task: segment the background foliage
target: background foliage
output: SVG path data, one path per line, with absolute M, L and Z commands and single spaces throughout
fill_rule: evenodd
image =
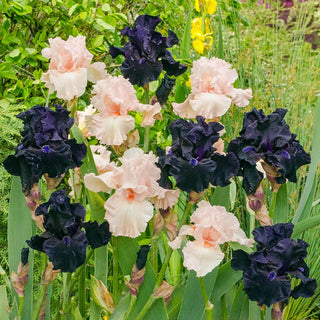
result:
M 80 34 L 86 35 L 88 48 L 94 55 L 96 60 L 105 62 L 110 73 L 118 71 L 121 59 L 113 61 L 108 53 L 109 44 L 122 45 L 125 40 L 119 37 L 120 31 L 125 25 L 131 25 L 139 14 L 148 13 L 152 15 L 160 15 L 163 21 L 159 27 L 164 34 L 171 28 L 183 42 L 173 50 L 175 57 L 184 59 L 187 64 L 201 56 L 190 45 L 190 35 L 185 22 L 198 15 L 191 0 L 127 1 L 85 0 L 81 1 L 41 0 L 3 0 L 0 4 L 0 143 L 0 163 L 12 152 L 18 140 L 22 123 L 15 118 L 16 114 L 35 105 L 46 103 L 47 90 L 41 82 L 40 77 L 47 68 L 48 62 L 41 54 L 41 50 L 48 45 L 48 38 L 59 36 L 63 39 Z M 278 108 L 288 108 L 286 120 L 306 150 L 310 152 L 313 118 L 320 82 L 319 68 L 320 64 L 319 43 L 320 9 L 317 1 L 308 1 L 285 12 L 280 6 L 281 1 L 271 1 L 273 9 L 266 9 L 265 5 L 257 6 L 256 1 L 249 1 L 240 4 L 237 0 L 221 0 L 222 40 L 224 59 L 231 63 L 239 73 L 238 87 L 252 87 L 254 98 L 246 110 L 250 110 L 253 106 L 268 113 Z M 0 265 L 8 271 L 7 252 L 7 219 L 11 178 L 1 166 L 0 171 L 0 244 L 2 249 L 0 253 Z M 317 253 L 319 245 L 319 228 L 304 233 L 304 240 L 310 243 L 308 262 L 312 267 L 311 276 L 317 278 L 320 284 L 320 260 Z M 290 305 L 290 319 L 299 319 L 319 312 L 319 288 L 316 297 L 304 300 L 300 299 Z M 300 168 L 298 185 L 288 184 L 289 215 L 291 218 L 297 208 L 306 179 L 306 173 L 308 168 Z M 242 125 L 243 109 L 234 109 L 222 119 L 227 128 L 227 141 L 236 136 Z M 214 42 L 208 53 L 208 57 L 217 56 L 219 48 L 219 34 L 218 13 L 210 18 L 210 27 L 213 34 Z M 188 79 L 186 75 L 176 82 L 176 97 L 171 96 L 170 100 L 183 100 L 188 90 L 184 83 Z M 315 199 L 311 215 L 319 214 L 320 179 L 316 179 Z M 233 207 L 240 219 L 247 220 L 248 214 L 240 203 L 234 203 Z M 85 107 L 91 99 L 85 94 L 79 101 L 80 106 Z M 52 95 L 51 103 L 59 102 Z M 271 203 L 271 193 L 267 200 Z M 178 95 L 182 88 L 182 96 Z M 159 136 L 159 143 L 163 142 Z

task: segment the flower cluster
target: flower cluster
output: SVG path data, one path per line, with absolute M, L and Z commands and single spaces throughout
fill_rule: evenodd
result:
M 49 178 L 59 178 L 69 169 L 81 166 L 81 161 L 86 155 L 86 147 L 84 143 L 78 144 L 75 139 L 68 139 L 68 133 L 75 120 L 69 117 L 69 112 L 59 105 L 55 105 L 55 111 L 49 108 L 40 106 L 36 106 L 16 116 L 24 122 L 24 128 L 21 133 L 22 139 L 20 144 L 16 147 L 15 154 L 8 157 L 4 162 L 4 166 L 9 173 L 21 177 L 23 193 L 28 194 L 35 183 L 37 183 L 43 174 L 47 174 Z
M 207 201 L 202 201 L 198 203 L 198 208 L 195 210 L 190 219 L 193 224 L 192 226 L 186 225 L 181 228 L 177 238 L 168 244 L 174 249 L 178 249 L 181 245 L 184 238 L 188 235 L 194 237 L 194 241 L 187 241 L 186 245 L 182 250 L 184 257 L 184 265 L 187 269 L 196 271 L 198 277 L 204 276 L 220 264 L 224 257 L 224 253 L 220 250 L 220 245 L 226 242 L 233 241 L 248 246 L 252 246 L 253 240 L 247 238 L 244 232 L 240 227 L 239 221 L 237 219 L 232 213 L 228 213 L 224 207 L 218 206 L 211 206 Z
M 140 148 L 131 148 L 124 153 L 123 157 L 119 158 L 122 165 L 118 167 L 109 163 L 111 169 L 96 177 L 93 173 L 86 174 L 84 178 L 86 187 L 90 190 L 97 192 L 109 192 L 113 189 L 117 189 L 105 203 L 106 214 L 105 218 L 109 222 L 111 232 L 116 236 L 121 236 L 136 237 L 145 230 L 148 222 L 153 216 L 153 206 L 150 201 L 154 203 L 156 208 L 161 208 L 165 209 L 172 206 L 177 202 L 179 190 L 167 190 L 160 187 L 157 181 L 160 177 L 160 169 L 156 167 L 157 158 L 152 153 L 146 154 Z
M 94 95 L 91 100 L 91 102 L 97 113 L 92 112 L 85 115 L 85 124 L 88 131 L 89 135 L 94 135 L 101 143 L 109 145 L 121 145 L 127 138 L 128 133 L 135 128 L 135 118 L 128 114 L 129 111 L 134 111 L 141 112 L 143 116 L 143 121 L 141 126 L 152 125 L 155 121 L 154 116 L 162 111 L 159 103 L 155 103 L 154 105 L 148 105 L 140 104 L 136 96 L 136 93 L 134 88 L 127 79 L 125 79 L 121 76 L 115 77 L 107 75 L 105 79 L 98 81 L 92 92 Z
M 155 31 L 156 26 L 162 21 L 158 16 L 152 16 L 145 14 L 137 18 L 133 28 L 127 27 L 121 30 L 121 34 L 126 36 L 129 38 L 129 42 L 123 47 L 118 47 L 110 46 L 110 53 L 113 58 L 117 57 L 119 54 L 125 56 L 125 59 L 120 68 L 125 78 L 128 78 L 133 85 L 142 86 L 150 82 L 157 80 L 163 69 L 170 76 L 178 76 L 185 72 L 187 68 L 174 60 L 171 53 L 167 49 L 178 43 L 179 41 L 175 33 L 169 30 L 168 38 L 161 35 L 161 33 Z
M 168 176 L 170 175 L 175 178 L 177 187 L 184 191 L 189 192 L 191 191 L 200 192 L 208 188 L 210 182 L 213 186 L 225 186 L 229 184 L 229 179 L 237 173 L 239 169 L 239 164 L 235 155 L 231 153 L 223 154 L 223 151 L 216 152 L 217 150 L 214 145 L 220 139 L 220 133 L 224 128 L 220 123 L 214 122 L 206 123 L 203 117 L 197 116 L 197 123 L 180 119 L 176 120 L 170 125 L 170 129 L 172 136 L 172 146 L 166 155 L 163 151 L 159 150 L 160 156 L 158 165 L 161 169 L 161 178 L 159 181 L 160 185 L 165 188 L 171 188 L 172 184 Z
M 259 160 L 263 160 L 263 166 L 270 181 L 279 184 L 285 183 L 287 179 L 292 182 L 297 182 L 296 171 L 300 166 L 310 163 L 311 159 L 309 154 L 305 152 L 303 148 L 296 139 L 296 135 L 291 133 L 288 125 L 283 118 L 288 110 L 282 109 L 278 109 L 269 115 L 265 115 L 263 111 L 254 109 L 250 112 L 244 114 L 243 127 L 238 138 L 231 141 L 227 150 L 236 154 L 240 162 L 241 169 L 239 174 L 243 176 L 243 186 L 247 194 L 253 194 L 258 187 L 263 177 L 262 173 L 257 170 L 256 164 Z
M 309 274 L 309 269 L 304 260 L 307 255 L 307 250 L 308 244 L 300 239 L 296 241 L 290 238 L 293 230 L 293 224 L 289 223 L 281 223 L 271 226 L 259 227 L 253 231 L 255 241 L 257 242 L 257 251 L 249 254 L 241 250 L 234 251 L 231 265 L 233 269 L 243 271 L 244 289 L 250 300 L 257 301 L 260 306 L 265 305 L 269 306 L 280 301 L 286 303 L 290 297 L 296 298 L 301 297 L 312 297 L 317 286 L 316 280 L 308 278 Z M 300 279 L 302 281 L 292 291 L 292 278 Z
M 49 40 L 50 47 L 42 50 L 42 55 L 47 58 L 50 59 L 49 70 L 41 76 L 41 80 L 45 82 L 46 87 L 49 88 L 49 93 L 57 92 L 57 97 L 62 99 L 69 100 L 73 99 L 75 97 L 79 97 L 84 94 L 87 85 L 87 81 L 96 82 L 104 77 L 106 73 L 104 63 L 100 62 L 91 63 L 93 56 L 86 48 L 84 36 L 78 35 L 80 36 L 74 37 L 70 36 L 68 40 L 65 41 L 58 37 Z
M 221 116 L 226 113 L 232 102 L 241 108 L 249 104 L 248 100 L 252 98 L 252 93 L 251 89 L 242 90 L 233 87 L 233 84 L 238 77 L 236 70 L 230 68 L 230 64 L 221 59 L 215 58 L 208 59 L 208 58 L 203 57 L 193 63 L 193 67 L 191 70 L 191 93 L 183 103 L 173 103 L 173 111 L 182 118 L 194 118 L 199 115 L 207 119 L 214 119 Z
M 73 272 L 85 262 L 86 255 L 86 251 L 88 244 L 94 249 L 107 244 L 111 237 L 108 224 L 106 221 L 99 226 L 97 222 L 83 222 L 85 215 L 85 208 L 79 203 L 70 203 L 70 199 L 63 189 L 53 192 L 48 202 L 41 204 L 36 210 L 35 214 L 38 216 L 43 215 L 45 232 L 40 235 L 33 236 L 27 243 L 31 248 L 40 251 L 45 252 L 54 266 L 54 270 L 61 269 L 62 272 Z M 84 228 L 85 232 L 80 229 Z

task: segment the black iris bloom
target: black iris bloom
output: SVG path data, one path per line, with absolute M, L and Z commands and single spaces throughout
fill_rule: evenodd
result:
M 285 122 L 284 117 L 288 110 L 279 108 L 276 111 L 266 116 L 262 110 L 253 109 L 251 112 L 245 113 L 242 130 L 239 137 L 231 141 L 227 150 L 236 154 L 240 162 L 240 169 L 238 175 L 243 175 L 243 186 L 247 194 L 254 194 L 264 176 L 256 168 L 256 163 L 261 160 L 273 167 L 277 172 L 279 176 L 274 179 L 279 184 L 285 183 L 287 179 L 292 182 L 297 182 L 296 173 L 297 169 L 301 166 L 310 163 L 310 155 L 304 151 L 298 140 L 296 140 L 296 135 L 290 132 L 289 125 Z
M 36 235 L 26 242 L 28 245 L 35 250 L 41 251 L 46 253 L 53 264 L 55 270 L 59 269 L 63 272 L 73 272 L 85 262 L 87 245 L 89 245 L 94 249 L 105 245 L 109 242 L 111 235 L 108 222 L 104 222 L 100 226 L 96 221 L 84 223 L 85 213 L 84 207 L 79 203 L 71 203 L 69 198 L 64 190 L 56 190 L 51 196 L 48 202 L 41 204 L 34 213 L 38 216 L 43 215 L 44 221 L 43 225 L 46 231 L 40 235 Z M 82 227 L 85 231 L 81 230 Z
M 257 251 L 249 254 L 241 250 L 234 250 L 231 265 L 233 269 L 243 271 L 244 290 L 250 300 L 257 301 L 260 306 L 266 305 L 269 306 L 275 303 L 280 302 L 287 303 L 289 297 L 297 298 L 300 297 L 312 297 L 317 286 L 316 280 L 309 278 L 309 269 L 304 260 L 307 255 L 307 250 L 308 244 L 302 240 L 295 240 L 290 238 L 293 230 L 293 224 L 289 223 L 281 223 L 271 226 L 259 227 L 253 231 L 254 237 L 257 243 Z M 292 289 L 292 278 L 300 279 L 300 283 Z
M 181 119 L 176 120 L 170 125 L 170 129 L 172 137 L 172 147 L 165 156 L 164 151 L 158 152 L 159 158 L 158 165 L 161 170 L 161 177 L 158 182 L 162 187 L 167 188 L 172 187 L 168 181 L 170 181 L 169 176 L 174 176 L 177 187 L 184 191 L 189 192 L 191 191 L 200 192 L 208 188 L 209 183 L 216 186 L 225 186 L 230 183 L 229 179 L 238 173 L 239 167 L 239 163 L 236 157 L 232 152 L 225 155 L 217 153 L 213 145 L 220 137 L 219 133 L 224 127 L 219 123 L 214 122 L 206 123 L 203 117 L 199 116 L 196 118 L 197 123 Z
M 158 16 L 151 16 L 147 14 L 138 17 L 136 20 L 133 28 L 128 27 L 128 26 L 121 30 L 121 34 L 126 36 L 129 38 L 129 42 L 124 45 L 124 47 L 118 47 L 110 46 L 110 53 L 113 58 L 117 57 L 119 54 L 125 56 L 125 59 L 120 68 L 123 75 L 126 78 L 134 85 L 142 86 L 150 82 L 157 80 L 163 69 L 170 76 L 176 76 L 180 75 L 186 71 L 187 67 L 182 65 L 173 59 L 171 52 L 167 49 L 178 43 L 179 41 L 175 33 L 169 30 L 168 37 L 163 37 L 160 32 L 155 31 L 156 26 L 162 21 Z
M 47 173 L 50 178 L 58 178 L 68 170 L 81 165 L 81 161 L 86 155 L 87 150 L 84 143 L 78 144 L 75 139 L 68 139 L 69 131 L 75 120 L 69 117 L 69 112 L 59 105 L 55 105 L 55 111 L 49 108 L 40 106 L 36 106 L 16 116 L 24 122 L 24 128 L 21 132 L 21 143 L 16 147 L 14 155 L 10 155 L 4 162 L 5 169 L 11 174 L 16 176 L 20 176 L 22 185 L 23 192 L 28 194 L 35 182 L 36 184 L 43 174 Z

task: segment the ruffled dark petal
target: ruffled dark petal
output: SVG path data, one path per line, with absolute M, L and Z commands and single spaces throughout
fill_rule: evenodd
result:
M 103 222 L 102 224 L 98 225 L 97 221 L 93 221 L 95 222 L 89 222 L 83 223 L 83 227 L 85 228 L 86 236 L 88 240 L 88 244 L 94 249 L 101 247 L 105 245 L 110 241 L 111 237 L 111 233 L 109 230 L 109 225 L 107 221 Z
M 15 176 L 20 176 L 22 187 L 22 191 L 25 193 L 29 193 L 29 192 L 34 184 L 34 183 L 38 182 L 42 174 L 38 170 L 34 170 L 34 172 L 32 172 L 32 168 L 27 162 L 24 157 L 17 157 L 13 155 L 9 155 L 5 160 L 3 164 L 5 169 L 11 174 Z
M 145 58 L 141 57 L 136 49 L 132 49 L 126 52 L 126 58 L 122 64 L 120 68 L 122 73 L 124 77 L 129 79 L 130 82 L 134 85 L 142 86 L 147 83 L 157 80 L 162 71 L 162 65 L 160 61 L 150 62 Z
M 109 49 L 109 52 L 112 57 L 112 58 L 116 58 L 117 56 L 121 55 L 125 56 L 126 49 L 123 47 L 116 47 L 112 45 L 111 45 Z
M 53 264 L 54 270 L 61 269 L 62 272 L 73 272 L 80 266 L 85 262 L 86 256 L 86 250 L 88 243 L 85 233 L 83 231 L 79 231 L 72 237 L 65 236 L 62 240 L 53 237 L 46 240 L 43 244 L 43 248 L 44 252 L 48 255 L 49 259 Z
M 286 238 L 290 238 L 291 235 L 293 231 L 293 227 L 294 227 L 292 223 L 278 223 L 278 224 L 271 226 L 267 226 L 261 227 L 254 229 L 252 233 L 254 236 L 254 238 L 257 243 L 257 250 L 261 250 L 265 248 L 268 249 L 274 246 L 281 240 Z
M 31 146 L 37 148 L 45 144 L 52 142 L 62 141 L 68 139 L 68 133 L 74 122 L 74 119 L 69 117 L 70 112 L 66 110 L 60 105 L 55 105 L 55 111 L 49 108 L 44 107 L 40 106 L 36 106 L 28 110 L 17 115 L 18 118 L 24 121 L 24 129 L 21 133 L 22 137 L 22 144 L 26 147 Z
M 192 125 L 191 129 L 187 133 L 187 139 L 193 143 L 194 147 L 193 149 L 198 160 L 200 160 L 205 157 L 209 157 L 215 149 L 211 146 L 219 140 L 220 136 L 219 131 L 223 130 L 224 126 L 219 123 L 215 122 L 206 123 L 204 118 L 200 116 L 196 116 L 197 123 L 190 122 Z
M 291 133 L 289 126 L 284 119 L 287 110 L 283 109 L 278 109 L 269 115 L 265 115 L 262 110 L 253 109 L 251 112 L 245 113 L 242 130 L 239 137 L 231 141 L 228 147 L 228 151 L 234 152 L 240 161 L 241 175 L 245 177 L 250 177 L 254 171 L 253 167 L 260 159 L 272 166 L 281 176 L 274 178 L 278 184 L 283 184 L 288 180 L 292 182 L 297 182 L 296 172 L 300 166 L 310 163 L 311 159 L 309 154 L 305 152 L 303 148 L 296 139 L 296 135 Z M 250 182 L 255 181 L 250 179 L 244 185 L 248 194 L 254 193 L 255 186 Z M 250 170 L 251 172 L 247 174 L 245 170 Z M 247 165 L 249 163 L 251 167 Z
M 161 171 L 160 179 L 158 180 L 157 181 L 159 185 L 163 188 L 168 189 L 172 189 L 172 183 L 170 179 L 169 178 L 169 171 L 171 167 L 170 162 L 170 156 L 168 156 L 165 154 L 165 150 L 162 149 L 157 147 L 158 162 L 156 163 L 157 167 L 159 167 Z
M 249 255 L 241 250 L 235 251 L 231 264 L 234 269 L 243 271 L 244 289 L 250 300 L 257 301 L 260 306 L 265 304 L 268 306 L 277 302 L 282 302 L 288 300 L 290 296 L 295 298 L 302 297 L 309 297 L 313 295 L 317 285 L 315 280 L 308 278 L 309 274 L 309 269 L 304 260 L 307 255 L 307 250 L 308 244 L 302 240 L 296 241 L 290 238 L 293 230 L 293 225 L 289 223 L 282 223 L 271 226 L 267 226 L 258 228 L 253 231 L 257 245 L 257 251 Z M 291 292 L 291 278 L 296 278 L 301 280 L 299 285 Z
M 26 242 L 28 245 L 30 247 L 35 250 L 39 251 L 44 252 L 43 247 L 43 243 L 50 238 L 54 236 L 50 233 L 46 231 L 45 232 L 40 235 L 40 236 L 38 235 L 32 236 L 30 240 L 26 240 Z
M 175 179 L 177 187 L 184 191 L 189 192 L 193 191 L 198 192 L 205 190 L 209 186 L 209 182 L 211 181 L 216 168 L 216 163 L 213 161 L 208 159 L 204 159 L 198 162 L 196 159 L 186 160 L 173 156 L 170 160 L 171 168 L 169 172 Z
M 128 78 L 131 83 L 141 86 L 150 82 L 157 80 L 163 69 L 167 72 L 169 76 L 175 75 L 176 76 L 181 74 L 186 71 L 187 67 L 183 66 L 172 58 L 171 53 L 166 49 L 178 43 L 178 37 L 171 31 L 169 31 L 168 39 L 160 33 L 155 31 L 156 27 L 161 20 L 158 16 L 152 16 L 145 14 L 137 18 L 133 28 L 128 27 L 128 26 L 121 30 L 121 34 L 128 37 L 129 41 L 123 48 L 119 47 L 110 46 L 110 53 L 113 58 L 119 55 L 125 55 L 125 59 L 120 68 L 125 78 Z
M 301 282 L 298 286 L 294 288 L 291 294 L 292 297 L 296 299 L 300 297 L 308 298 L 309 297 L 313 296 L 317 287 L 317 283 L 315 279 L 313 279 L 307 278 L 305 281 L 301 280 Z
M 161 83 L 159 87 L 157 88 L 156 93 L 157 101 L 162 105 L 166 102 L 173 87 L 175 83 L 175 79 L 170 79 L 166 73 L 164 78 L 163 78 Z
M 160 17 L 158 16 L 153 16 L 146 14 L 140 16 L 136 19 L 134 27 L 136 27 L 140 26 L 149 31 L 154 31 L 156 27 L 161 21 Z
M 163 69 L 167 72 L 169 76 L 174 76 L 176 77 L 182 74 L 187 71 L 187 66 L 185 66 L 176 61 L 172 56 L 171 52 L 167 50 L 165 55 L 161 58 L 162 66 L 163 64 Z
M 266 157 L 266 162 L 271 163 L 274 167 L 278 168 L 278 172 L 281 173 L 281 177 L 276 178 L 277 183 L 284 183 L 287 179 L 292 182 L 297 183 L 296 172 L 302 165 L 308 164 L 311 162 L 311 158 L 309 154 L 305 152 L 301 145 L 297 141 L 293 141 L 290 146 L 283 150 L 278 151 L 273 154 L 268 154 Z
M 214 153 L 211 157 L 211 158 L 216 164 L 216 168 L 210 183 L 215 186 L 219 186 L 223 187 L 226 186 L 231 183 L 230 182 L 229 180 L 238 173 L 239 169 L 239 162 L 237 158 L 233 153 L 229 153 L 225 155 L 221 155 L 217 153 Z
M 172 142 L 171 151 L 175 156 L 179 157 L 183 157 L 186 159 L 191 159 L 193 155 L 194 144 L 190 141 L 189 134 L 190 130 L 192 130 L 194 123 L 187 121 L 183 119 L 177 119 L 170 124 L 170 130 L 172 137 Z
M 150 249 L 150 246 L 148 245 L 142 245 L 137 253 L 137 259 L 136 264 L 138 269 L 141 270 L 145 265 L 147 260 L 147 256 Z
M 257 171 L 256 165 L 252 165 L 245 161 L 240 161 L 242 169 L 242 173 L 243 177 L 242 186 L 244 189 L 247 195 L 254 194 L 258 188 L 263 178 L 263 173 L 258 170 Z
M 82 165 L 82 161 L 86 156 L 87 152 L 87 148 L 85 144 L 85 143 L 78 144 L 75 139 L 70 139 L 64 142 L 70 146 L 71 152 L 71 162 L 68 169 L 71 169 L 75 167 L 79 167 Z
M 173 47 L 171 46 L 175 45 L 179 43 L 179 40 L 177 36 L 173 31 L 169 30 L 168 33 L 168 37 L 166 41 L 167 47 Z
M 48 202 L 43 204 L 39 205 L 35 212 L 36 216 L 43 215 L 44 221 L 44 225 L 45 229 L 51 233 L 56 237 L 60 239 L 67 235 L 72 236 L 81 228 L 82 222 L 85 217 L 85 210 L 83 206 L 79 203 L 70 203 L 70 199 L 66 194 L 65 190 L 61 189 L 54 192 L 51 196 Z
M 244 289 L 249 299 L 253 301 L 257 301 L 260 306 L 266 305 L 269 306 L 277 302 L 281 302 L 286 300 L 289 298 L 291 291 L 291 281 L 290 277 L 286 276 L 277 276 L 274 271 L 270 270 L 264 270 L 252 267 L 243 273 Z
M 242 250 L 234 250 L 232 253 L 231 267 L 235 270 L 239 270 L 243 271 L 248 268 L 249 268 L 251 262 L 249 258 L 249 254 L 245 252 Z

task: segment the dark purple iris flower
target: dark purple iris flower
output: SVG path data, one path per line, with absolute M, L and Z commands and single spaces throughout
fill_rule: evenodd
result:
M 86 251 L 88 244 L 94 249 L 105 245 L 109 242 L 111 235 L 108 222 L 104 222 L 100 226 L 96 221 L 84 223 L 85 213 L 84 207 L 79 203 L 70 203 L 70 199 L 64 190 L 56 190 L 51 196 L 48 202 L 41 204 L 35 211 L 36 216 L 43 215 L 44 221 L 43 225 L 46 231 L 40 235 L 36 235 L 26 242 L 33 249 L 44 252 L 48 255 L 49 259 L 53 264 L 55 270 L 59 269 L 63 272 L 73 272 L 85 262 L 86 255 Z M 81 230 L 82 226 L 85 230 L 85 232 Z
M 245 113 L 242 130 L 239 137 L 231 141 L 227 150 L 236 154 L 240 162 L 240 170 L 238 174 L 243 176 L 243 186 L 247 194 L 254 194 L 264 176 L 256 168 L 256 163 L 261 160 L 273 167 L 279 176 L 275 178 L 276 183 L 280 184 L 285 183 L 287 179 L 292 182 L 297 182 L 296 173 L 297 169 L 301 166 L 310 163 L 311 159 L 309 154 L 305 152 L 303 148 L 296 139 L 296 135 L 291 133 L 288 125 L 284 119 L 287 110 L 279 108 L 274 112 L 266 116 L 262 110 L 253 109 L 251 112 Z
M 206 189 L 210 183 L 216 186 L 225 186 L 229 184 L 229 179 L 237 173 L 239 169 L 239 163 L 235 155 L 231 153 L 224 155 L 217 153 L 213 145 L 220 137 L 219 133 L 224 127 L 219 123 L 214 122 L 206 123 L 203 117 L 197 116 L 197 123 L 181 119 L 176 120 L 170 125 L 170 129 L 172 136 L 172 145 L 170 150 L 166 156 L 163 152 L 159 154 L 159 160 L 158 165 L 161 169 L 161 177 L 158 183 L 165 188 L 170 188 L 169 175 L 175 178 L 177 187 L 184 191 L 189 192 L 191 191 L 200 192 Z
M 58 178 L 68 170 L 81 165 L 81 161 L 86 155 L 87 150 L 84 143 L 78 144 L 75 139 L 68 139 L 68 133 L 75 120 L 69 117 L 69 112 L 59 105 L 55 105 L 55 111 L 51 109 L 40 106 L 36 106 L 25 112 L 20 113 L 17 117 L 24 121 L 24 128 L 21 134 L 22 137 L 21 142 L 16 148 L 14 155 L 10 155 L 4 162 L 5 169 L 12 175 L 20 176 L 22 185 L 23 192 L 27 194 L 31 190 L 34 183 L 37 183 L 43 174 L 47 173 L 50 178 Z
M 187 67 L 174 60 L 171 54 L 167 49 L 178 43 L 179 41 L 176 35 L 170 29 L 169 31 L 168 38 L 161 35 L 162 34 L 154 30 L 161 20 L 158 16 L 151 16 L 147 14 L 138 17 L 136 20 L 133 28 L 127 27 L 121 30 L 121 34 L 126 36 L 129 38 L 129 42 L 123 47 L 118 47 L 110 46 L 110 53 L 113 58 L 117 57 L 119 54 L 125 56 L 125 59 L 120 68 L 123 75 L 134 85 L 142 86 L 150 82 L 157 80 L 163 69 L 170 76 L 176 76 L 180 75 L 186 71 Z
M 269 306 L 275 303 L 280 302 L 287 303 L 289 298 L 310 297 L 314 294 L 317 284 L 315 279 L 308 278 L 309 274 L 309 269 L 304 260 L 307 255 L 307 250 L 308 244 L 302 240 L 295 240 L 290 238 L 293 230 L 293 224 L 289 223 L 282 223 L 271 226 L 259 227 L 253 231 L 254 237 L 257 243 L 257 251 L 249 254 L 241 250 L 234 250 L 231 265 L 233 269 L 243 271 L 244 290 L 250 300 L 257 301 L 260 306 L 266 305 Z M 300 283 L 292 291 L 291 278 L 301 279 Z

